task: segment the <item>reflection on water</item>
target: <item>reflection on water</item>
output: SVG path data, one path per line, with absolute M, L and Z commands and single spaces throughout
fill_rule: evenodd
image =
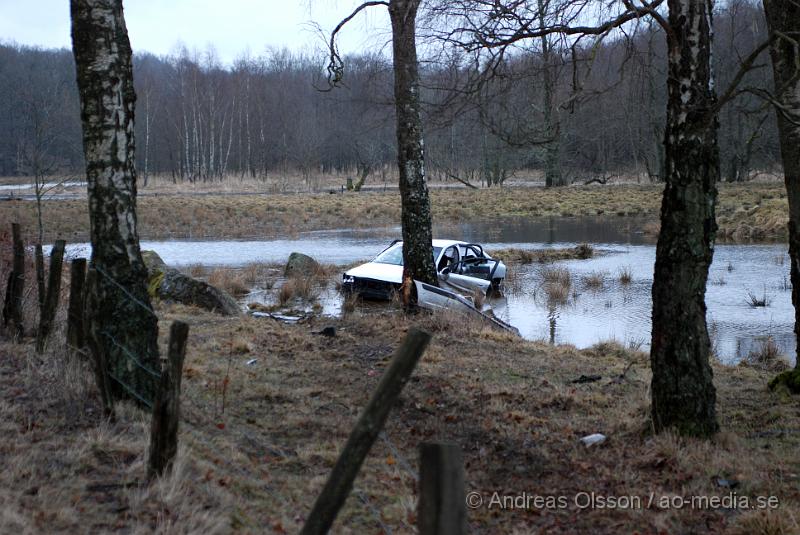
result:
M 554 264 L 568 269 L 572 276 L 567 298 L 556 303 L 547 300 L 540 265 L 510 266 L 515 278 L 504 297 L 490 301 L 496 315 L 518 328 L 524 337 L 585 347 L 603 340 L 615 339 L 625 344 L 647 349 L 650 341 L 651 293 L 655 248 L 641 233 L 639 223 L 626 218 L 507 219 L 487 220 L 456 225 L 436 225 L 435 236 L 481 242 L 489 249 L 510 247 L 529 248 L 566 247 L 582 242 L 590 242 L 603 253 L 589 260 L 569 260 Z M 710 271 L 706 298 L 709 330 L 717 353 L 724 362 L 736 362 L 770 337 L 784 353 L 794 359 L 793 311 L 788 280 L 788 258 L 785 245 L 718 245 Z M 392 240 L 400 236 L 400 227 L 363 230 L 343 230 L 300 233 L 296 239 L 252 241 L 142 242 L 142 248 L 156 250 L 169 265 L 242 265 L 253 262 L 283 262 L 293 250 L 308 253 L 324 263 L 345 264 L 373 257 Z M 332 286 L 320 296 L 325 313 L 337 314 L 341 306 L 341 298 Z M 767 297 L 770 306 L 754 308 L 747 303 L 748 293 Z M 70 255 L 87 254 L 86 244 L 67 246 Z M 620 275 L 623 269 L 632 279 L 623 284 Z
M 573 276 L 569 300 L 562 304 L 549 302 L 542 290 L 542 279 L 539 266 L 523 267 L 518 274 L 520 288 L 491 303 L 496 315 L 517 327 L 526 338 L 549 340 L 585 347 L 602 340 L 615 339 L 624 344 L 648 349 L 650 339 L 651 313 L 651 290 L 655 250 L 653 246 L 609 245 L 609 253 L 587 260 L 572 260 L 555 263 L 568 269 Z M 761 344 L 765 337 L 771 337 L 782 352 L 793 357 L 795 344 L 793 332 L 794 311 L 791 302 L 791 292 L 786 282 L 788 275 L 788 258 L 782 245 L 723 245 L 717 247 L 710 271 L 706 297 L 708 326 L 717 353 L 724 362 L 736 362 Z M 767 296 L 769 307 L 752 307 L 748 302 L 748 292 Z M 584 277 L 604 275 L 602 288 L 588 287 Z M 632 275 L 632 280 L 626 284 L 620 281 L 620 273 L 623 268 Z

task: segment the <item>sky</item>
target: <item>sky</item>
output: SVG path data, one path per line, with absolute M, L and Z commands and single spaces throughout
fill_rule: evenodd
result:
M 202 51 L 212 44 L 221 62 L 229 64 L 246 51 L 252 56 L 261 54 L 268 48 L 287 48 L 293 51 L 308 51 L 324 48 L 323 38 L 310 22 L 317 22 L 328 36 L 338 22 L 349 14 L 361 2 L 353 0 L 124 0 L 125 18 L 133 50 L 163 55 L 173 52 L 181 45 Z M 69 0 L 0 0 L 0 41 L 49 48 L 71 47 Z M 383 47 L 390 37 L 389 17 L 385 7 L 378 6 L 365 10 L 349 23 L 341 35 L 340 51 L 346 54 Z

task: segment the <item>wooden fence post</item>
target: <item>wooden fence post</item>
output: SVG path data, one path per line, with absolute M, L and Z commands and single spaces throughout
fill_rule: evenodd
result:
M 96 343 L 97 334 L 93 329 L 91 318 L 91 311 L 84 307 L 84 314 L 83 321 L 85 328 L 84 332 L 86 337 L 87 346 L 89 347 L 91 356 L 94 362 L 94 367 L 95 377 L 103 405 L 105 416 L 111 420 L 115 420 L 114 403 L 114 399 L 111 389 L 105 350 Z M 87 272 L 86 281 L 86 287 L 91 288 L 96 284 L 97 272 L 94 266 L 90 265 Z
M 463 458 L 460 448 L 455 444 L 423 443 L 420 447 L 420 472 L 417 522 L 420 535 L 465 535 L 467 531 Z
M 149 480 L 161 475 L 171 468 L 177 452 L 177 437 L 180 414 L 180 394 L 182 370 L 188 333 L 188 325 L 180 321 L 176 321 L 171 324 L 168 354 L 168 362 L 161 373 L 161 378 L 153 406 L 148 464 L 148 476 Z
M 7 327 L 10 322 L 13 326 L 12 339 L 19 341 L 24 335 L 24 328 L 22 314 L 22 307 L 25 273 L 25 263 L 24 244 L 22 240 L 20 225 L 17 223 L 12 223 L 13 251 L 13 261 L 12 270 L 7 287 L 3 311 L 3 325 Z
M 388 368 L 383 375 L 378 386 L 354 427 L 326 483 L 304 525 L 301 534 L 306 535 L 323 535 L 327 533 L 350 492 L 354 481 L 366 456 L 384 425 L 390 411 L 396 401 L 431 339 L 431 334 L 412 327 L 401 345 L 397 350 Z
M 47 289 L 43 307 L 41 311 L 36 343 L 36 351 L 40 354 L 44 352 L 47 339 L 50 333 L 58 305 L 60 296 L 62 273 L 63 258 L 65 249 L 65 240 L 56 240 L 51 251 L 49 272 Z
M 37 289 L 37 298 L 39 309 L 40 319 L 44 314 L 46 290 L 45 284 L 44 261 L 42 243 L 37 243 L 34 250 L 35 256 L 35 265 Z
M 83 318 L 84 310 L 84 286 L 87 260 L 84 258 L 76 258 L 71 261 L 70 280 L 70 291 L 68 311 L 66 339 L 68 347 L 79 352 L 83 352 L 86 344 Z

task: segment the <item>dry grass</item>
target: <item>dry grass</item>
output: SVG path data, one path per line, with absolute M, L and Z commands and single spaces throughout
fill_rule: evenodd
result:
M 624 266 L 619 269 L 619 276 L 618 278 L 620 283 L 624 286 L 631 284 L 633 277 L 632 270 L 630 266 Z
M 542 286 L 548 303 L 555 304 L 563 304 L 568 301 L 572 284 L 572 273 L 565 267 L 549 267 L 541 269 L 539 275 L 542 280 Z
M 254 289 L 271 289 L 282 273 L 283 265 L 271 263 L 251 263 L 241 267 L 216 267 L 211 270 L 197 266 L 190 266 L 188 272 L 191 276 L 203 278 L 210 284 L 226 291 L 236 297 L 244 296 Z
M 651 434 L 648 416 L 650 372 L 647 356 L 608 342 L 585 350 L 526 341 L 452 314 L 404 316 L 381 309 L 300 325 L 287 325 L 268 319 L 245 318 L 227 319 L 185 306 L 159 304 L 161 333 L 174 318 L 190 323 L 189 345 L 184 369 L 180 457 L 174 474 L 149 488 L 142 485 L 147 433 L 147 416 L 121 404 L 117 423 L 103 423 L 88 368 L 53 352 L 38 361 L 28 344 L 17 346 L 0 341 L 0 463 L 1 532 L 264 533 L 298 532 L 350 429 L 408 328 L 416 324 L 433 332 L 434 339 L 389 418 L 383 437 L 375 444 L 333 529 L 337 533 L 415 533 L 417 449 L 422 440 L 458 443 L 464 453 L 467 489 L 485 495 L 527 493 L 573 497 L 580 492 L 622 496 L 729 495 L 716 479 L 736 480 L 738 496 L 776 496 L 781 505 L 776 510 L 638 509 L 469 510 L 469 524 L 473 533 L 707 533 L 798 533 L 800 513 L 797 467 L 800 463 L 800 420 L 795 401 L 771 393 L 764 387 L 772 374 L 752 367 L 731 368 L 713 363 L 721 432 L 712 442 Z M 598 431 L 610 439 L 588 451 L 578 439 Z M 218 386 L 229 373 L 226 410 L 221 412 Z M 312 333 L 329 324 L 338 327 L 334 339 Z M 571 382 L 583 375 L 601 375 L 601 380 L 581 385 Z M 250 349 L 246 355 L 231 354 L 231 340 Z M 73 367 L 70 373 L 56 366 L 57 361 Z
M 486 297 L 485 293 L 475 288 L 471 294 L 472 301 L 474 305 L 478 310 L 482 309 L 485 303 Z
M 211 285 L 224 290 L 233 296 L 237 297 L 241 297 L 249 293 L 250 287 L 245 279 L 244 275 L 241 271 L 228 268 L 216 268 L 207 276 L 207 282 Z
M 194 278 L 203 278 L 208 276 L 209 272 L 209 268 L 202 264 L 197 263 L 189 266 L 185 270 L 186 274 Z
M 219 495 L 213 485 L 202 481 L 202 471 L 188 453 L 189 440 L 184 439 L 173 474 L 148 488 L 143 481 L 149 422 L 145 414 L 125 404 L 118 406 L 117 420 L 112 423 L 103 420 L 88 364 L 62 351 L 49 352 L 40 360 L 28 346 L 4 346 L 0 378 L 4 395 L 0 399 L 0 426 L 5 440 L 0 457 L 5 468 L 0 479 L 0 533 L 44 533 L 107 532 L 121 530 L 137 533 L 220 533 L 230 522 L 218 514 L 234 503 L 230 498 Z
M 572 275 L 568 268 L 561 266 L 557 267 L 549 267 L 541 269 L 540 276 L 545 283 L 551 283 L 560 285 L 569 288 L 571 285 L 572 279 Z
M 351 294 L 345 295 L 342 304 L 342 313 L 346 315 L 351 313 L 355 311 L 356 307 L 359 302 L 359 295 L 356 293 L 349 293 Z
M 594 254 L 593 248 L 587 244 L 583 244 L 572 248 L 538 249 L 534 250 L 511 248 L 501 249 L 490 252 L 491 256 L 501 260 L 507 264 L 520 264 L 545 263 L 571 259 L 586 259 L 591 258 Z
M 758 346 L 754 349 L 750 351 L 741 364 L 773 372 L 779 372 L 787 370 L 790 366 L 787 357 L 781 353 L 780 349 L 771 336 L 767 336 L 759 341 Z
M 280 305 L 284 306 L 295 300 L 300 300 L 306 302 L 314 301 L 319 296 L 319 288 L 316 279 L 313 277 L 291 277 L 286 279 L 281 286 L 278 292 L 278 301 Z
M 605 286 L 607 275 L 606 273 L 599 271 L 592 271 L 581 278 L 582 283 L 586 288 L 597 291 L 603 289 Z
M 192 195 L 191 186 L 182 183 L 178 188 L 138 199 L 137 207 L 140 235 L 144 238 L 239 238 L 290 235 L 299 231 L 349 226 L 368 227 L 393 225 L 400 221 L 400 201 L 397 191 L 335 194 L 316 193 L 229 195 L 224 191 L 203 195 Z M 462 220 L 477 218 L 579 216 L 637 217 L 645 220 L 643 230 L 651 234 L 657 233 L 662 185 L 639 186 L 626 184 L 600 187 L 568 187 L 564 188 L 512 187 L 483 190 L 451 189 L 431 189 L 433 215 L 437 221 Z M 785 191 L 780 183 L 749 183 L 741 185 L 720 185 L 718 211 L 719 239 L 776 239 L 785 237 L 788 214 Z M 87 241 L 89 226 L 86 199 L 45 201 L 44 208 L 46 239 L 63 238 L 70 242 Z M 20 221 L 29 240 L 33 237 L 36 228 L 34 203 L 23 201 L 5 201 L 0 216 L 0 228 L 6 229 L 11 221 Z
M 765 288 L 761 296 L 759 296 L 750 291 L 747 292 L 747 297 L 746 301 L 749 306 L 753 308 L 766 307 L 770 306 L 771 302 L 771 298 L 767 294 Z

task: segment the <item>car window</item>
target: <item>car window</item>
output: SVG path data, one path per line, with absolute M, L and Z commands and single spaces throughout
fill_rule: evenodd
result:
M 403 265 L 402 244 L 399 243 L 378 255 L 372 262 L 396 265 Z M 441 251 L 441 247 L 433 247 L 433 261 L 435 262 Z
M 383 252 L 376 257 L 372 262 L 396 265 L 403 265 L 402 247 L 402 243 L 399 243 L 394 246 Z

